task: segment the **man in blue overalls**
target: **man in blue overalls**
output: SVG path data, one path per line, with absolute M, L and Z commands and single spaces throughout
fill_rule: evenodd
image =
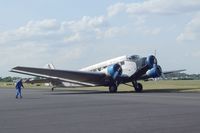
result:
M 16 97 L 17 99 L 19 95 L 21 99 L 22 98 L 21 89 L 22 86 L 24 88 L 22 81 L 22 79 L 20 79 L 16 84 Z

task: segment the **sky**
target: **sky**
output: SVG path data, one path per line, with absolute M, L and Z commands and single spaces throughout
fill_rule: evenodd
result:
M 63 69 L 76 70 L 105 60 L 124 55 L 133 55 L 148 56 L 155 53 L 158 60 L 158 64 L 162 67 L 163 71 L 182 69 L 187 69 L 186 73 L 193 74 L 200 74 L 200 0 L 100 0 L 50 0 L 5 0 L 7 1 L 0 0 L 0 15 L 1 19 L 0 24 L 0 77 L 17 75 L 9 72 L 10 69 L 16 66 L 23 66 L 42 67 L 49 63 L 53 63 L 57 69 Z

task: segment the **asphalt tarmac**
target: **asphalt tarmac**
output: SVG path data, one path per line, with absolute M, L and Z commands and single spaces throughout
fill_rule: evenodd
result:
M 0 133 L 189 133 L 187 132 L 196 133 L 200 133 L 200 93 L 127 93 L 123 92 L 123 93 L 110 94 L 106 92 L 92 91 L 58 91 L 52 92 L 49 90 L 37 90 L 23 89 L 23 99 L 15 99 L 15 89 L 0 89 Z

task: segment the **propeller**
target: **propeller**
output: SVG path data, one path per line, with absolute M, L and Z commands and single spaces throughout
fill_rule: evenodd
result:
M 119 64 L 116 64 L 109 66 L 107 69 L 108 76 L 109 74 L 111 76 L 113 80 L 117 80 L 117 79 L 122 73 L 122 69 L 120 65 Z

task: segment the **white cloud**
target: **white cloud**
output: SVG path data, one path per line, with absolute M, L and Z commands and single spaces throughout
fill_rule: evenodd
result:
M 132 27 L 128 27 L 127 29 L 130 28 L 134 28 L 134 30 L 133 31 L 141 33 L 144 35 L 158 35 L 161 33 L 162 26 L 155 25 L 154 27 L 153 25 L 147 26 L 146 23 L 150 24 L 149 20 L 154 21 L 151 19 L 156 19 L 155 15 L 156 16 L 158 17 L 163 16 L 161 17 L 168 16 L 168 18 L 171 14 L 171 16 L 184 14 L 184 15 L 188 14 L 192 14 L 200 10 L 200 1 L 194 0 L 146 0 L 142 1 L 129 3 L 122 3 L 124 2 L 117 3 L 108 7 L 107 12 L 107 17 L 111 19 L 112 18 L 117 18 L 119 14 L 124 13 L 123 15 L 127 14 L 129 18 L 130 19 L 134 20 L 133 23 Z M 190 37 L 193 38 L 193 34 L 190 34 Z M 166 30 L 169 30 L 164 27 Z M 119 17 L 121 16 L 120 14 Z
M 59 21 L 55 19 L 45 19 L 36 21 L 32 20 L 17 28 L 9 31 L 0 32 L 0 50 L 1 48 L 0 57 L 7 57 L 1 59 L 1 67 L 8 68 L 17 65 L 38 66 L 42 66 L 47 63 L 52 62 L 59 68 L 74 68 L 76 62 L 79 69 L 81 64 L 87 65 L 92 62 L 87 60 L 88 56 L 88 52 L 91 56 L 91 60 L 97 62 L 97 58 L 101 59 L 122 54 L 131 53 L 148 53 L 153 49 L 165 49 L 162 51 L 171 51 L 171 47 L 174 47 L 175 42 L 171 43 L 174 39 L 179 31 L 185 23 L 197 10 L 200 10 L 200 1 L 196 0 L 145 0 L 140 2 L 124 3 L 117 3 L 111 6 L 107 9 L 107 13 L 99 16 L 84 16 L 77 20 L 63 21 Z M 193 40 L 197 40 L 200 36 L 200 13 L 193 17 L 193 19 L 183 28 L 183 32 L 177 38 L 178 41 Z M 179 18 L 183 19 L 185 21 L 181 24 Z M 199 56 L 199 52 L 198 52 L 192 56 Z M 176 55 L 170 54 L 172 56 Z
M 74 35 L 70 35 L 66 37 L 65 36 L 64 42 L 69 43 L 73 42 L 77 42 L 81 40 L 81 37 L 79 33 L 75 33 Z
M 178 36 L 176 40 L 179 42 L 186 41 L 192 41 L 196 40 L 200 38 L 200 13 L 198 13 L 198 14 L 194 16 L 192 20 L 185 26 L 183 33 L 182 33 Z
M 125 3 L 119 3 L 112 5 L 107 9 L 108 13 L 109 18 L 110 17 L 115 15 L 126 10 L 127 7 Z
M 0 33 L 0 45 L 2 45 L 6 43 L 12 43 L 14 44 L 18 42 L 33 42 L 31 41 L 39 42 L 44 41 L 48 42 L 55 39 L 60 36 L 61 33 L 59 32 L 60 28 L 60 24 L 54 19 L 44 19 L 46 20 L 36 21 L 30 21 L 24 26 L 22 26 L 16 29 L 11 31 L 7 31 Z
M 49 32 L 52 31 L 59 29 L 60 24 L 54 19 L 44 19 L 46 20 L 38 21 L 30 21 L 24 26 L 19 28 L 18 31 L 21 31 L 23 33 L 30 33 L 30 31 L 32 32 L 39 33 L 45 31 Z
M 52 42 L 61 43 L 72 43 L 76 42 L 92 40 L 100 38 L 109 37 L 113 37 L 120 32 L 116 32 L 121 29 L 117 27 L 110 27 L 108 23 L 104 16 L 95 17 L 83 16 L 80 20 L 68 21 L 58 22 L 57 20 L 53 19 L 46 19 L 39 21 L 30 21 L 25 25 L 18 28 L 14 30 L 10 31 L 1 32 L 0 35 L 0 45 L 8 44 L 12 45 L 18 43 L 16 42 L 25 43 L 33 42 L 38 43 L 42 43 L 40 42 L 52 44 Z
M 67 24 L 70 29 L 74 32 L 84 31 L 89 30 L 93 30 L 97 28 L 105 27 L 106 25 L 106 21 L 104 17 L 103 16 L 95 17 L 83 16 L 81 20 L 75 21 L 69 21 Z
M 77 42 L 81 41 L 90 40 L 97 38 L 97 34 L 100 32 L 102 32 L 109 27 L 107 23 L 105 18 L 103 16 L 95 17 L 83 16 L 80 20 L 74 21 L 72 21 L 66 22 L 64 27 L 67 29 L 68 29 L 69 34 L 65 36 L 65 42 Z
M 196 11 L 200 9 L 200 1 L 196 0 L 144 0 L 146 1 L 135 3 L 127 3 L 129 4 L 123 3 L 118 3 L 109 7 L 108 10 L 108 16 L 111 16 L 109 17 L 116 15 L 121 12 L 124 12 L 135 15 L 154 14 L 179 14 L 191 12 Z
M 158 35 L 161 31 L 161 29 L 159 28 L 148 29 L 146 28 L 147 29 L 143 28 L 139 30 L 141 32 L 145 34 L 146 35 Z
M 200 58 L 200 51 L 195 51 L 197 52 L 193 52 L 191 55 L 191 56 L 196 58 Z
M 92 40 L 97 39 L 107 38 L 111 38 L 115 37 L 124 33 L 125 28 L 122 26 L 123 27 L 117 26 L 119 27 L 114 26 L 110 26 L 109 21 L 104 16 L 94 17 L 85 16 L 81 19 L 77 21 L 70 21 L 66 23 L 65 22 L 65 26 L 70 30 L 71 34 L 66 36 L 65 39 L 66 42 L 76 42 Z
M 74 58 L 80 58 L 84 52 L 88 42 L 92 42 L 97 39 L 108 38 L 114 37 L 121 32 L 120 28 L 116 27 L 109 26 L 108 22 L 106 20 L 103 16 L 95 17 L 89 17 L 84 16 L 80 20 L 68 21 L 64 21 L 60 22 L 54 19 L 46 19 L 38 21 L 31 21 L 27 22 L 24 26 L 19 26 L 21 27 L 8 31 L 0 32 L 0 49 L 4 49 L 0 54 L 1 57 L 7 57 L 1 59 L 1 67 L 7 67 L 8 69 L 17 65 L 42 66 L 46 63 L 52 62 L 58 64 L 65 66 L 67 62 L 72 63 Z M 67 66 L 70 68 L 70 65 Z M 88 52 L 88 50 L 85 51 Z
M 127 32 L 127 28 L 122 26 L 123 27 L 112 27 L 105 29 L 107 30 L 104 30 L 100 31 L 102 30 L 97 31 L 97 37 L 98 39 L 107 38 L 111 38 L 126 34 Z
M 18 28 L 14 30 L 10 31 L 0 32 L 0 45 L 9 44 L 13 44 L 17 42 L 27 42 L 48 43 L 53 44 L 50 42 L 59 43 L 70 43 L 86 41 L 97 39 L 108 38 L 112 38 L 128 32 L 130 27 L 133 30 L 142 32 L 147 35 L 155 35 L 160 34 L 161 28 L 157 27 L 151 27 L 145 26 L 146 18 L 143 14 L 153 13 L 160 14 L 177 13 L 181 13 L 191 11 L 196 11 L 200 6 L 200 1 L 192 0 L 188 1 L 188 0 L 146 0 L 142 2 L 126 3 L 118 3 L 113 5 L 108 8 L 107 13 L 108 17 L 104 15 L 92 17 L 88 16 L 83 16 L 80 20 L 76 20 L 59 22 L 55 19 L 46 19 L 39 21 L 30 21 L 25 25 Z M 126 26 L 126 24 L 116 26 L 109 23 L 113 19 L 111 18 L 121 12 L 125 12 L 125 13 L 138 15 L 135 20 L 134 25 L 131 27 Z M 187 36 L 192 39 L 196 38 L 196 34 L 194 32 L 190 32 L 191 30 L 190 28 L 186 28 Z M 185 34 L 181 34 L 178 38 L 179 41 L 181 38 L 185 38 Z M 187 27 L 191 27 L 189 23 Z M 192 21 L 197 21 L 196 19 Z

